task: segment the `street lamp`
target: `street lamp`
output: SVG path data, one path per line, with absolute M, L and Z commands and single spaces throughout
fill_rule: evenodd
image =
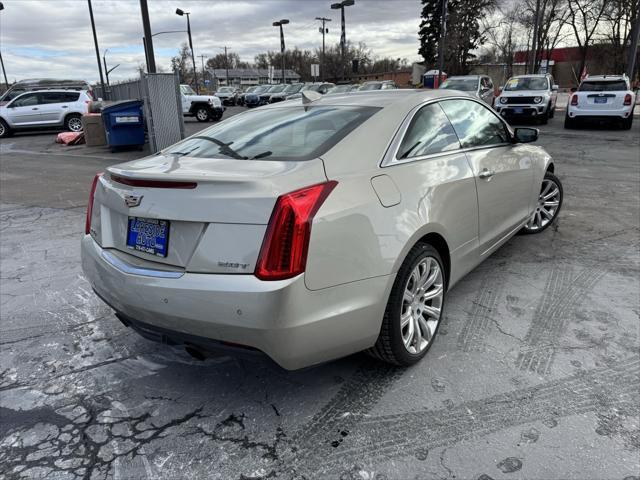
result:
M 107 89 L 109 89 L 110 91 L 109 74 L 115 69 L 120 66 L 120 64 L 116 64 L 115 66 L 110 69 L 108 69 L 106 59 L 106 54 L 109 50 L 110 49 L 106 49 L 103 54 L 103 60 L 105 73 L 106 77 Z
M 340 41 L 341 49 L 342 65 L 343 77 L 344 79 L 345 57 L 346 36 L 345 23 L 345 15 L 344 8 L 348 6 L 352 6 L 355 4 L 355 0 L 343 0 L 343 1 L 336 3 L 331 4 L 330 9 L 341 10 L 341 39 Z
M 280 31 L 281 50 L 282 64 L 282 83 L 285 84 L 285 45 L 283 29 L 283 25 L 288 24 L 290 20 L 286 19 L 282 19 L 279 21 L 273 22 L 273 27 L 279 27 Z
M 178 8 L 177 8 L 175 13 L 180 16 L 187 15 L 187 28 L 189 43 L 190 48 L 191 52 L 193 67 L 196 92 L 196 93 L 200 93 L 199 92 L 197 73 L 195 59 L 194 51 L 192 42 L 192 38 L 190 24 L 190 12 L 186 12 Z

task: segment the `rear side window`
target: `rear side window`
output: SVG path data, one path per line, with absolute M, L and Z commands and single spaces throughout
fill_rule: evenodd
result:
M 623 79 L 618 81 L 585 81 L 580 84 L 578 91 L 593 91 L 597 92 L 606 91 L 624 91 L 628 90 L 626 83 Z
M 163 151 L 164 154 L 186 155 L 191 157 L 210 158 L 257 159 L 291 161 L 310 160 L 323 154 L 380 109 L 372 107 L 324 106 L 310 107 L 297 106 L 285 108 L 275 108 L 255 111 L 235 116 L 177 144 Z
M 453 127 L 438 104 L 430 104 L 420 109 L 413 118 L 400 147 L 397 154 L 397 159 L 403 159 L 444 152 L 461 148 Z
M 41 103 L 47 104 L 64 103 L 74 102 L 78 100 L 79 96 L 79 92 L 47 92 L 40 94 L 42 99 Z
M 451 122 L 463 148 L 467 148 L 505 143 L 510 139 L 505 126 L 499 118 L 486 107 L 474 101 L 461 99 L 450 100 L 442 101 L 441 105 L 448 118 Z

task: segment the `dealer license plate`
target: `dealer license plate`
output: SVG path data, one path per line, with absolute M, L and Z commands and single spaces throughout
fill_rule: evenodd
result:
M 169 223 L 167 220 L 163 220 L 135 217 L 129 217 L 128 221 L 127 242 L 127 247 L 131 249 L 166 258 L 168 249 Z

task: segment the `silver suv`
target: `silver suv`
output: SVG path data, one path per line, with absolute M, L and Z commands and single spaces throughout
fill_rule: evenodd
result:
M 553 117 L 555 112 L 558 86 L 554 84 L 554 78 L 549 74 L 532 74 L 511 77 L 506 83 L 495 103 L 495 108 L 504 118 L 512 118 L 516 117 L 534 119 L 545 125 L 549 119 Z
M 6 137 L 18 130 L 37 129 L 49 127 L 63 127 L 67 130 L 78 132 L 83 129 L 81 118 L 88 110 L 88 105 L 93 99 L 88 91 L 60 90 L 44 90 L 23 93 L 16 97 L 6 105 L 0 106 L 0 138 Z

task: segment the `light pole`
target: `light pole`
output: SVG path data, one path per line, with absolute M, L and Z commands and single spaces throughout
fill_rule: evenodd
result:
M 345 59 L 346 37 L 345 18 L 345 14 L 344 9 L 348 6 L 352 6 L 355 4 L 355 0 L 343 0 L 340 2 L 331 4 L 330 9 L 341 10 L 341 41 L 340 39 L 341 50 L 342 76 L 344 80 L 345 74 Z
M 147 0 L 140 0 L 141 14 L 144 34 L 143 41 L 147 66 L 147 73 L 156 73 L 155 57 L 154 52 L 150 23 Z
M 322 27 L 320 27 L 320 31 L 322 34 L 322 48 L 321 71 L 321 81 L 325 81 L 325 69 L 324 65 L 325 59 L 325 34 L 328 33 L 328 29 L 325 27 L 325 23 L 331 21 L 331 18 L 319 17 L 315 17 L 316 20 L 322 21 Z
M 288 24 L 290 20 L 286 19 L 282 19 L 282 20 L 274 22 L 271 24 L 275 27 L 279 27 L 280 31 L 281 50 L 282 64 L 282 83 L 285 84 L 285 45 L 283 29 L 283 25 Z
M 107 88 L 110 89 L 109 76 L 110 73 L 117 68 L 120 64 L 115 65 L 115 66 L 110 69 L 108 69 L 106 59 L 106 54 L 109 50 L 110 49 L 106 49 L 103 54 L 103 60 L 106 79 Z
M 190 24 L 190 12 L 186 12 L 178 8 L 177 8 L 175 13 L 180 16 L 187 15 L 187 28 L 189 43 L 191 54 L 193 66 L 195 85 L 196 93 L 199 93 L 199 90 L 197 74 L 192 38 Z
M 438 44 L 438 84 L 435 88 L 439 88 L 442 82 L 442 77 L 444 62 L 444 45 L 446 37 L 447 13 L 447 0 L 442 0 L 441 23 L 441 33 L 440 38 Z
M 100 61 L 99 49 L 93 13 L 91 0 L 87 0 L 89 9 L 90 18 L 94 41 L 95 50 L 99 72 L 100 81 L 101 85 L 101 90 L 104 97 L 106 98 L 106 90 L 103 76 L 102 65 Z
M 2 55 L 0 50 L 0 64 L 2 68 L 5 83 L 7 90 L 9 87 L 7 79 L 6 72 L 2 58 Z M 4 6 L 2 2 L 0 2 L 0 11 L 4 9 Z

